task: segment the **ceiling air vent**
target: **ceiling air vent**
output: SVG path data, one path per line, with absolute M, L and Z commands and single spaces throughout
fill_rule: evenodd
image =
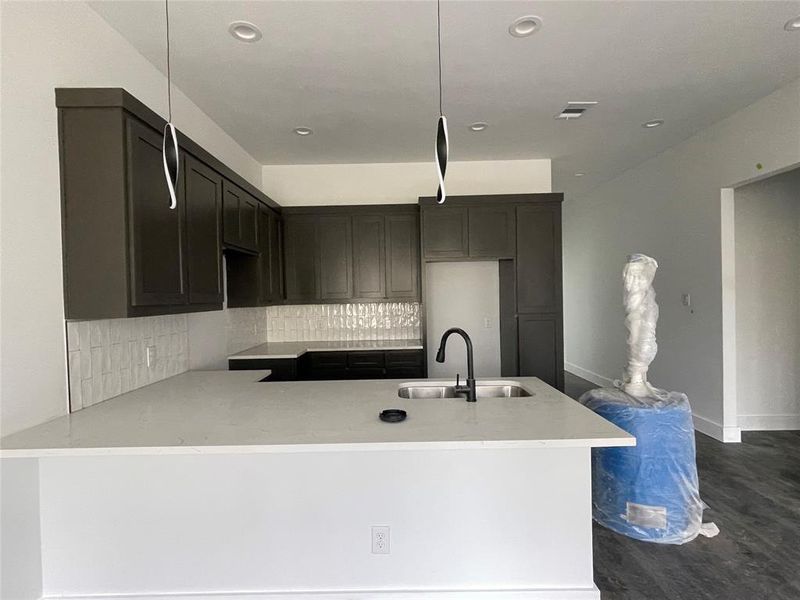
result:
M 597 104 L 597 101 L 571 102 L 573 101 L 567 103 L 567 105 L 559 114 L 554 117 L 557 119 L 562 119 L 567 120 L 579 118 L 591 107 Z

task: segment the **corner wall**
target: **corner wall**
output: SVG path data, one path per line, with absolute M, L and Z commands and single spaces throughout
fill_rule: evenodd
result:
M 742 429 L 800 429 L 800 168 L 740 188 L 735 191 L 735 216 L 737 386 L 739 422 Z
M 166 113 L 166 78 L 84 2 L 2 2 L 2 171 L 0 177 L 1 207 L 0 278 L 2 282 L 0 395 L 3 436 L 67 413 L 67 367 L 62 282 L 60 192 L 57 125 L 54 88 L 73 86 L 123 87 L 161 115 Z M 261 185 L 261 166 L 181 92 L 173 88 L 173 112 L 175 125 L 255 185 Z M 189 327 L 206 327 L 224 318 L 222 312 L 204 313 L 192 320 Z
M 674 147 L 577 198 L 567 198 L 564 204 L 564 278 L 566 363 L 568 370 L 601 383 L 620 376 L 625 363 L 626 350 L 622 303 L 621 272 L 627 254 L 639 251 L 656 257 L 660 266 L 655 282 L 661 313 L 658 329 L 659 352 L 650 370 L 650 380 L 657 386 L 687 393 L 694 409 L 698 429 L 719 439 L 739 437 L 736 421 L 723 423 L 723 374 L 721 190 L 800 162 L 800 79 L 710 127 Z M 681 306 L 681 293 L 691 293 L 692 308 Z

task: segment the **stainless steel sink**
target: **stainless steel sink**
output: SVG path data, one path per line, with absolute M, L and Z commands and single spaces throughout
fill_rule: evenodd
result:
M 440 382 L 413 382 L 399 385 L 398 396 L 402 398 L 415 399 L 430 399 L 463 397 L 455 392 L 455 387 L 452 383 Z M 511 381 L 478 381 L 476 385 L 476 394 L 478 399 L 487 398 L 531 397 L 531 393 L 517 382 Z

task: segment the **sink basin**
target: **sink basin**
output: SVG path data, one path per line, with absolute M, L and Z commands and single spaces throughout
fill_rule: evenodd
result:
M 463 393 L 456 393 L 454 383 L 440 382 L 414 382 L 399 385 L 398 396 L 402 398 L 415 399 L 427 399 L 463 397 Z M 487 398 L 529 397 L 533 395 L 516 381 L 478 381 L 476 387 L 476 394 L 478 399 Z

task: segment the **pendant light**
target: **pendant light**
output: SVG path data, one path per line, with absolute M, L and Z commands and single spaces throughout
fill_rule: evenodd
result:
M 435 159 L 439 184 L 437 191 L 437 203 L 443 204 L 446 199 L 445 181 L 444 181 L 447 164 L 449 150 L 449 146 L 447 124 L 447 120 L 443 113 L 442 102 L 442 74 L 441 51 L 441 33 L 440 0 L 437 0 L 437 29 L 438 63 L 439 105 L 439 114 L 435 150 Z
M 168 119 L 163 131 L 162 152 L 163 166 L 170 197 L 170 209 L 174 210 L 177 206 L 176 191 L 179 172 L 179 163 L 178 146 L 176 130 L 172 122 L 171 87 L 170 58 L 169 13 L 169 0 L 165 0 L 166 34 L 166 56 L 168 99 Z

